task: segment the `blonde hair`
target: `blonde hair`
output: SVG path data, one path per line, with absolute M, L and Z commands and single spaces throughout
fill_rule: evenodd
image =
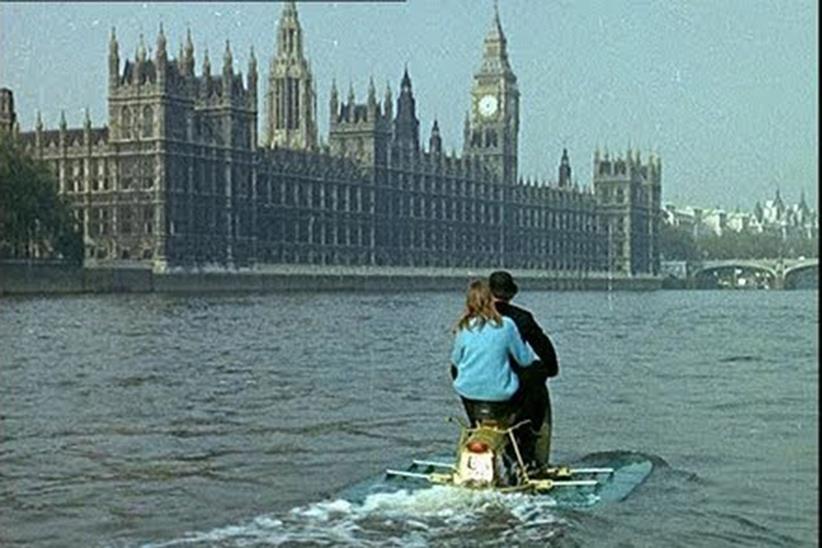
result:
M 489 322 L 498 327 L 502 324 L 502 318 L 495 308 L 493 297 L 487 282 L 482 280 L 475 280 L 470 283 L 466 296 L 466 308 L 453 329 L 454 333 L 467 328 L 471 325 L 472 320 L 476 319 L 480 328 Z

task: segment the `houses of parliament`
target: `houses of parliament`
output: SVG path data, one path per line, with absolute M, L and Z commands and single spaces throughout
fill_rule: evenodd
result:
M 329 99 L 330 115 L 328 140 L 318 137 L 316 87 L 304 49 L 305 38 L 294 1 L 282 7 L 267 82 L 259 82 L 257 60 L 252 49 L 245 76 L 237 71 L 228 41 L 218 69 L 205 53 L 197 75 L 190 32 L 176 57 L 171 55 L 161 27 L 151 57 L 141 42 L 133 59 L 122 59 L 114 29 L 110 37 L 108 57 L 108 125 L 93 128 L 88 116 L 81 128 L 68 128 L 63 115 L 57 129 L 45 129 L 39 114 L 33 131 L 20 132 L 10 89 L 0 90 L 0 131 L 7 131 L 55 173 L 60 193 L 68 198 L 84 234 L 87 264 L 137 263 L 160 272 L 172 269 L 210 266 L 240 268 L 269 264 L 351 265 L 472 268 L 499 267 L 560 272 L 615 272 L 629 276 L 659 273 L 661 162 L 653 155 L 643 163 L 637 151 L 618 156 L 594 153 L 592 186 L 580 189 L 573 181 L 568 152 L 561 151 L 556 181 L 524 181 L 517 175 L 520 93 L 507 51 L 507 41 L 496 8 L 469 93 L 462 154 L 444 152 L 436 120 L 422 138 L 412 80 L 406 69 L 395 97 L 390 88 L 379 94 L 371 82 L 361 103 L 350 89 L 344 97 L 333 84 Z M 258 136 L 258 111 L 263 104 L 265 136 Z

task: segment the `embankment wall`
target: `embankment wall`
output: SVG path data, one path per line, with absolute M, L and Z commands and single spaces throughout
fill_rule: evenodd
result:
M 327 291 L 409 291 L 464 290 L 469 280 L 486 276 L 494 269 L 448 269 L 357 267 L 331 267 L 267 266 L 252 270 L 230 271 L 221 270 L 201 271 L 188 271 L 180 270 L 158 273 L 146 268 L 86 268 L 64 264 L 17 261 L 13 262 L 0 262 L 0 295 L 74 294 L 79 293 L 139 293 L 158 292 L 169 293 Z M 610 277 L 599 273 L 573 276 L 566 273 L 524 271 L 511 271 L 523 290 L 653 290 L 661 288 L 661 279 L 654 277 Z

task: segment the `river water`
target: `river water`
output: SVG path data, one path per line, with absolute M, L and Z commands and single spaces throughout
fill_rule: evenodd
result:
M 658 463 L 647 481 L 622 502 L 565 510 L 542 498 L 462 492 L 442 487 L 349 501 L 340 495 L 347 487 L 416 458 L 451 452 L 457 433 L 445 419 L 462 411 L 449 385 L 446 365 L 451 339 L 449 328 L 463 305 L 460 293 L 304 293 L 285 295 L 119 295 L 0 299 L 0 546 L 463 546 L 467 545 L 644 546 L 816 546 L 818 541 L 818 291 L 523 292 L 516 301 L 532 310 L 552 337 L 560 357 L 561 374 L 550 383 L 555 416 L 554 461 L 568 462 L 600 451 L 637 451 Z

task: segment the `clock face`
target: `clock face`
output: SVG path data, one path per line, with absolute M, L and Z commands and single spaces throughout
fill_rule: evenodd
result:
M 497 111 L 498 105 L 497 98 L 492 95 L 485 95 L 480 99 L 479 104 L 479 111 L 482 116 L 487 117 L 493 116 Z

